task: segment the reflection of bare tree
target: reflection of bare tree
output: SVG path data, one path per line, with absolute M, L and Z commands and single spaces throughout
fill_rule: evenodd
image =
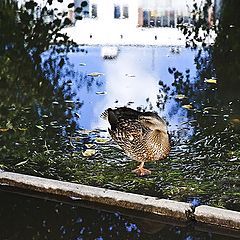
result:
M 239 68 L 239 50 L 240 50 L 238 21 L 240 13 L 236 10 L 238 3 L 231 1 L 222 1 L 222 6 L 220 10 L 220 21 L 218 27 L 212 25 L 208 25 L 207 20 L 204 16 L 208 5 L 211 1 L 208 1 L 202 12 L 197 11 L 197 7 L 195 5 L 193 24 L 189 29 L 186 25 L 183 30 L 187 37 L 192 37 L 192 39 L 188 38 L 188 45 L 196 48 L 197 44 L 201 43 L 202 47 L 198 50 L 195 60 L 197 71 L 197 75 L 193 81 L 190 81 L 190 72 L 187 70 L 183 73 L 174 68 L 169 68 L 169 73 L 173 75 L 174 80 L 172 86 L 170 94 L 174 97 L 175 102 L 174 107 L 170 110 L 170 114 L 174 115 L 181 107 L 185 112 L 188 120 L 180 126 L 180 130 L 172 133 L 174 139 L 186 139 L 177 143 L 183 144 L 182 153 L 173 152 L 173 156 L 188 159 L 187 165 L 193 167 L 197 172 L 193 173 L 188 177 L 199 179 L 198 187 L 205 177 L 215 182 L 216 187 L 223 186 L 226 194 L 225 198 L 227 206 L 239 206 L 239 198 L 231 196 L 230 192 L 238 193 L 239 189 L 236 171 L 236 164 L 239 165 L 239 154 L 240 138 L 238 125 L 240 113 L 239 90 Z M 206 46 L 206 36 L 202 38 L 199 33 L 202 29 L 206 30 L 207 35 L 213 28 L 219 32 L 214 45 L 210 46 Z M 225 181 L 229 181 L 233 187 L 230 190 Z M 225 173 L 221 168 L 229 169 Z M 186 128 L 189 131 L 181 131 Z M 204 173 L 200 170 L 204 168 Z
M 59 140 L 66 131 L 73 131 L 76 124 L 72 121 L 73 111 L 81 106 L 82 103 L 74 103 L 70 101 L 74 93 L 71 90 L 67 82 L 59 82 L 61 78 L 68 79 L 72 77 L 73 73 L 66 56 L 66 52 L 77 47 L 66 37 L 59 32 L 62 28 L 57 17 L 53 22 L 46 22 L 44 17 L 48 14 L 53 15 L 53 13 L 45 8 L 41 10 L 41 13 L 37 19 L 33 10 L 38 6 L 33 2 L 29 2 L 19 10 L 15 1 L 7 0 L 0 3 L 1 12 L 0 29 L 1 33 L 0 54 L 0 76 L 1 86 L 0 95 L 1 101 L 0 108 L 1 148 L 0 150 L 2 158 L 6 161 L 11 160 L 13 165 L 21 161 L 35 151 L 40 151 L 39 146 L 47 146 L 43 143 L 47 138 L 47 143 L 56 148 L 61 148 Z M 48 57 L 42 57 L 42 55 L 48 49 Z M 65 47 L 59 44 L 65 44 Z

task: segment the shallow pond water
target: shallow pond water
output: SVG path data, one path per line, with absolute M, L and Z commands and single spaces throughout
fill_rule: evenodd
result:
M 36 70 L 29 62 L 19 62 L 12 68 L 4 68 L 8 80 L 1 92 L 0 166 L 4 170 L 12 171 L 91 185 L 190 202 L 196 205 L 204 203 L 236 210 L 240 210 L 240 181 L 239 177 L 240 157 L 239 145 L 240 141 L 240 103 L 238 97 L 233 101 L 218 93 L 218 82 L 213 69 L 198 63 L 203 59 L 209 59 L 205 51 L 198 56 L 198 52 L 182 48 L 179 54 L 173 53 L 166 47 L 119 47 L 119 53 L 116 59 L 104 60 L 101 56 L 101 46 L 96 47 L 82 47 L 80 51 L 68 54 L 67 59 L 50 51 L 43 54 L 41 68 Z M 137 177 L 131 171 L 138 163 L 128 158 L 110 138 L 107 132 L 108 123 L 100 118 L 100 114 L 108 107 L 125 106 L 144 111 L 156 111 L 167 121 L 171 139 L 172 151 L 166 160 L 146 164 L 153 174 L 146 177 Z
M 226 239 L 230 240 L 239 239 L 237 233 L 223 232 L 219 233 L 218 230 L 200 228 L 194 225 L 177 222 L 172 222 L 166 219 L 157 219 L 150 216 L 132 215 L 130 213 L 124 214 L 113 210 L 109 211 L 97 209 L 90 205 L 87 207 L 82 207 L 70 202 L 53 201 L 45 199 L 41 199 L 0 191 L 1 205 L 5 207 L 0 209 L 0 216 L 2 220 L 0 226 L 0 239 L 5 240 L 10 239 L 14 240 L 29 239 L 65 239 L 70 240 L 93 239 L 99 240 L 112 239 L 139 239 L 150 240 L 159 239 L 181 239 L 190 240 L 197 239 L 201 240 Z

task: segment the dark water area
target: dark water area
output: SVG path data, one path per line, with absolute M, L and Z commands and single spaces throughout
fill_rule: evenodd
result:
M 19 62 L 10 68 L 7 63 L 2 67 L 8 80 L 1 90 L 1 101 L 0 112 L 1 118 L 0 141 L 1 169 L 5 170 L 119 190 L 190 202 L 196 205 L 207 204 L 240 211 L 239 153 L 240 134 L 239 136 L 240 114 L 239 99 L 229 100 L 218 93 L 218 80 L 206 66 L 202 74 L 196 59 L 208 59 L 208 53 L 204 52 L 199 56 L 199 51 L 181 48 L 179 54 L 173 53 L 168 47 L 120 47 L 117 59 L 104 60 L 101 55 L 101 47 L 83 47 L 78 52 L 70 53 L 65 57 L 52 51 L 45 52 L 42 56 L 41 69 L 35 70 L 31 62 Z M 155 111 L 167 121 L 172 147 L 169 157 L 162 161 L 148 163 L 147 167 L 152 171 L 151 175 L 143 178 L 134 175 L 131 171 L 138 163 L 127 157 L 111 139 L 107 131 L 108 123 L 99 116 L 108 107 L 127 106 L 144 111 Z
M 204 240 L 221 240 L 225 239 L 232 240 L 239 239 L 236 234 L 227 232 L 221 233 L 215 232 L 209 229 L 202 230 L 193 225 L 176 222 L 176 223 L 149 217 L 126 215 L 119 212 L 100 210 L 96 208 L 84 207 L 65 202 L 59 202 L 27 196 L 19 195 L 18 194 L 0 191 L 0 200 L 1 204 L 0 213 L 1 222 L 0 227 L 0 237 L 2 240 L 41 239 L 65 239 L 69 240 L 92 239 L 102 240 L 107 239 L 142 239 L 146 240 L 163 239 L 180 239 L 191 240 L 195 239 Z
M 0 171 L 8 171 L 49 178 L 170 199 L 189 202 L 196 206 L 203 204 L 240 211 L 240 113 L 239 14 L 238 1 L 224 1 L 218 7 L 219 26 L 211 26 L 218 34 L 214 45 L 206 46 L 204 38 L 198 36 L 199 28 L 203 27 L 208 31 L 210 25 L 204 23 L 209 9 L 205 6 L 203 14 L 198 14 L 195 4 L 191 26 L 182 26 L 188 39 L 186 43 L 196 49 L 146 46 L 118 46 L 118 56 L 114 59 L 102 59 L 102 46 L 78 46 L 59 31 L 66 25 L 72 24 L 68 19 L 63 20 L 64 14 L 45 7 L 41 9 L 32 1 L 28 2 L 20 10 L 17 2 L 9 0 L 0 1 Z M 204 231 L 193 225 L 182 225 L 124 214 L 79 206 L 73 203 L 59 202 L 19 195 L 0 191 L 0 239 L 173 239 L 234 239 L 238 237 L 208 230 Z M 110 125 L 99 116 L 108 107 L 126 106 L 143 111 L 156 111 L 167 123 L 171 141 L 171 153 L 165 160 L 147 163 L 146 167 L 153 173 L 145 177 L 139 177 L 130 171 L 136 168 L 137 162 L 128 158 L 110 137 L 107 130 Z M 52 1 L 48 1 L 50 7 Z

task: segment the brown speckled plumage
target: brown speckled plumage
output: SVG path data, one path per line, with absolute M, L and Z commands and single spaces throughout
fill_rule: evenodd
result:
M 121 108 L 111 109 L 112 108 L 107 109 L 103 115 L 108 118 L 111 128 L 109 132 L 111 136 L 126 153 L 129 157 L 142 163 L 152 161 L 160 160 L 165 158 L 169 154 L 170 150 L 169 136 L 168 136 L 166 124 L 156 113 L 150 112 L 140 112 L 130 108 L 122 107 Z M 140 173 L 140 175 L 146 175 L 144 174 Z

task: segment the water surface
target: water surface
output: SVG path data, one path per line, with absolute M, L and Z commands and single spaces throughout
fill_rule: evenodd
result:
M 204 203 L 236 210 L 240 210 L 239 183 L 239 134 L 240 112 L 239 97 L 229 101 L 229 95 L 220 94 L 218 90 L 218 79 L 212 67 L 203 63 L 211 60 L 206 51 L 201 53 L 182 48 L 178 54 L 165 47 L 120 47 L 118 58 L 105 61 L 101 56 L 101 46 L 96 47 L 82 47 L 80 51 L 68 54 L 67 58 L 50 51 L 43 53 L 41 66 L 38 70 L 30 61 L 17 61 L 12 69 L 5 62 L 6 78 L 5 87 L 1 91 L 1 104 L 0 108 L 1 124 L 0 142 L 1 168 L 5 170 L 97 186 L 184 201 L 192 202 L 196 205 Z M 107 132 L 108 124 L 99 117 L 105 108 L 119 106 L 127 106 L 144 111 L 155 111 L 167 121 L 171 139 L 172 151 L 166 160 L 146 164 L 153 174 L 143 178 L 135 176 L 131 171 L 138 163 L 127 157 L 110 138 Z

